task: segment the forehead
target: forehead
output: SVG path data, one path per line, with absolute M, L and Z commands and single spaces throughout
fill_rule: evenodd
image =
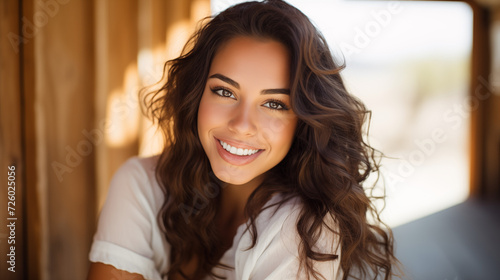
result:
M 276 87 L 289 87 L 290 61 L 290 56 L 286 47 L 281 43 L 274 40 L 242 36 L 231 39 L 220 47 L 213 59 L 210 70 L 209 76 L 218 73 L 229 77 L 239 83 L 258 83 L 263 86 Z

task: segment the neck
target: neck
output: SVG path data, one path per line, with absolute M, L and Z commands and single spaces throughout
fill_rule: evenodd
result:
M 262 175 L 249 182 L 241 185 L 235 185 L 229 184 L 223 185 L 221 192 L 221 198 L 219 208 L 219 217 L 223 224 L 230 225 L 238 225 L 244 223 L 246 220 L 244 213 L 244 210 L 249 197 L 254 190 L 261 184 L 263 180 L 263 176 Z

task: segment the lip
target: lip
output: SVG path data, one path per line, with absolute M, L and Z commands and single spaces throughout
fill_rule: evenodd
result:
M 264 150 L 260 149 L 259 150 L 258 152 L 252 155 L 242 156 L 232 154 L 225 150 L 220 143 L 220 141 L 222 141 L 232 145 L 233 142 L 224 140 L 220 140 L 215 137 L 214 136 L 215 145 L 216 143 L 217 150 L 222 159 L 229 163 L 233 165 L 240 166 L 248 164 L 255 160 Z M 233 145 L 241 148 L 253 149 L 257 149 L 257 148 L 245 145 L 241 145 L 235 144 Z

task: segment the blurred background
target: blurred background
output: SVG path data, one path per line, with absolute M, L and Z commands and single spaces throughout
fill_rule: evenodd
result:
M 184 44 L 203 18 L 242 1 L 224 0 L 0 0 L 0 144 L 1 168 L 0 221 L 2 225 L 15 221 L 16 273 L 8 271 L 10 228 L 0 226 L 0 279 L 85 279 L 88 267 L 88 255 L 99 212 L 106 197 L 109 181 L 118 167 L 131 156 L 157 154 L 161 149 L 161 136 L 141 113 L 137 92 L 161 79 L 164 62 L 179 55 Z M 325 36 L 339 63 L 345 63 L 344 80 L 350 92 L 363 100 L 372 113 L 368 142 L 385 154 L 379 186 L 371 191 L 388 196 L 385 203 L 375 202 L 382 211 L 382 219 L 394 229 L 397 254 L 405 266 L 405 279 L 496 279 L 499 272 L 500 192 L 500 0 L 423 1 L 288 0 L 307 15 Z M 16 167 L 15 211 L 12 216 L 7 209 L 8 166 Z

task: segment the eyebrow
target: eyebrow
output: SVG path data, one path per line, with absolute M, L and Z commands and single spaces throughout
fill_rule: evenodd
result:
M 221 80 L 233 86 L 238 89 L 240 89 L 240 84 L 228 77 L 218 73 L 212 75 L 208 78 L 216 78 Z M 261 94 L 283 94 L 290 95 L 290 90 L 288 89 L 282 88 L 278 88 L 276 89 L 266 89 L 261 91 Z

